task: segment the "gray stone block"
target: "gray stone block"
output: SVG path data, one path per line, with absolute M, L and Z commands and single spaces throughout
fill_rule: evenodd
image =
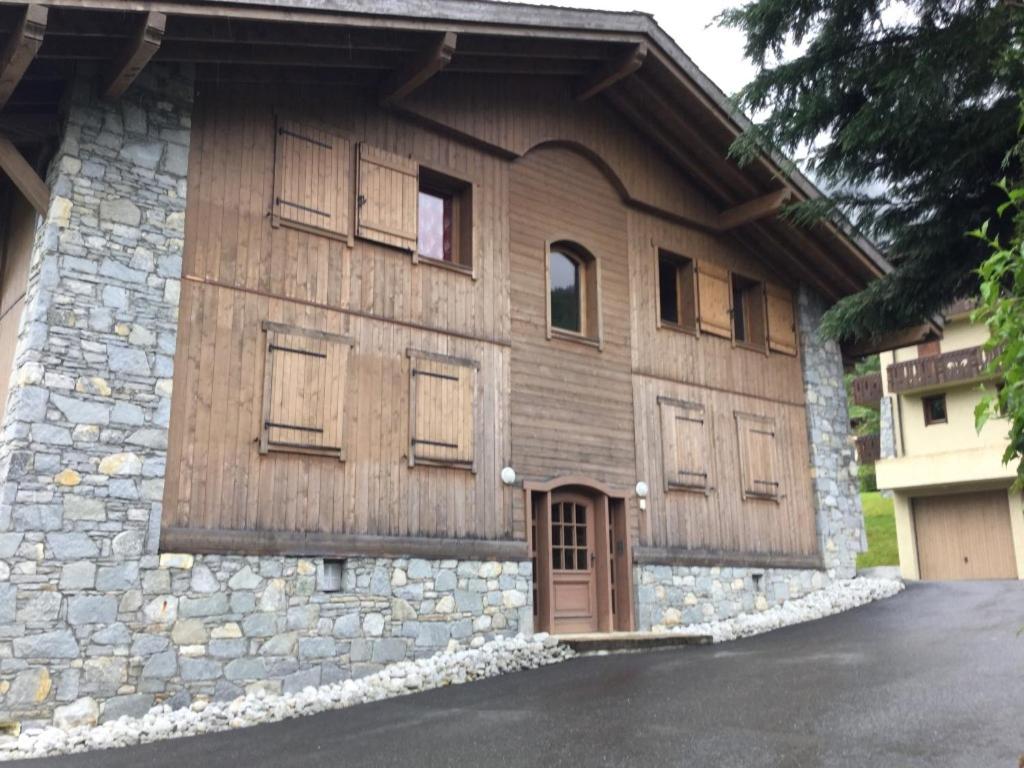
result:
M 268 637 L 277 633 L 277 614 L 271 613 L 258 613 L 244 617 L 242 624 L 242 630 L 245 635 L 249 637 Z
M 143 717 L 153 705 L 154 698 L 151 694 L 138 693 L 118 696 L 109 699 L 103 704 L 100 719 L 101 723 L 117 719 L 123 716 L 134 718 Z
M 6 583 L 0 583 L 0 625 L 7 625 L 15 623 L 16 611 L 16 606 L 17 588 L 14 584 Z
M 139 565 L 137 561 L 128 561 L 114 566 L 100 567 L 96 577 L 96 589 L 103 591 L 116 591 L 130 589 L 139 585 Z
M 266 665 L 264 660 L 260 658 L 241 658 L 229 662 L 224 668 L 224 675 L 229 680 L 256 680 L 264 678 L 267 673 Z
M 407 646 L 404 640 L 397 638 L 385 638 L 375 642 L 371 658 L 374 663 L 388 663 L 400 661 L 405 659 L 407 651 Z
M 213 639 L 208 643 L 207 650 L 209 656 L 220 659 L 233 658 L 237 658 L 246 653 L 246 641 L 243 639 Z
M 420 630 L 414 644 L 418 647 L 442 648 L 446 646 L 451 637 L 450 628 L 446 623 L 440 622 L 422 622 L 420 625 Z
M 111 596 L 79 595 L 70 597 L 68 601 L 68 623 L 72 625 L 89 624 L 104 624 L 111 623 L 116 620 L 118 607 L 116 598 Z
M 434 581 L 435 589 L 438 592 L 446 592 L 455 590 L 457 587 L 457 578 L 455 572 L 448 570 L 440 570 Z
M 178 662 L 176 653 L 173 651 L 163 651 L 165 652 L 157 653 L 148 658 L 143 666 L 141 674 L 142 678 L 154 678 L 165 680 L 174 676 L 177 672 L 177 666 Z
M 96 632 L 91 638 L 91 642 L 102 645 L 119 645 L 127 647 L 131 643 L 132 639 L 131 633 L 125 624 L 118 622 Z
M 332 638 L 324 637 L 299 638 L 299 659 L 322 658 L 329 658 L 335 656 L 335 642 Z
M 203 617 L 224 614 L 228 612 L 228 598 L 223 592 L 205 597 L 181 597 L 178 609 L 180 615 L 184 617 Z
M 54 558 L 58 560 L 73 560 L 83 558 L 92 558 L 98 556 L 99 549 L 95 542 L 85 533 L 70 532 L 68 533 L 50 533 L 46 535 L 46 543 Z
M 361 630 L 361 622 L 360 615 L 356 612 L 354 612 L 338 617 L 334 623 L 333 632 L 336 636 L 348 638 L 359 637 Z
M 298 671 L 285 677 L 283 681 L 283 693 L 297 693 L 310 686 L 316 687 L 321 684 L 321 671 L 320 667 L 315 667 Z
M 212 680 L 220 677 L 224 670 L 220 662 L 200 657 L 195 658 L 185 657 L 180 658 L 180 675 L 183 680 L 188 681 L 193 681 Z

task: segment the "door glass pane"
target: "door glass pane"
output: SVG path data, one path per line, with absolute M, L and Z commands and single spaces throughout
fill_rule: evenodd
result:
M 577 566 L 578 570 L 586 570 L 588 566 L 587 565 L 587 553 L 585 549 L 577 550 Z
M 551 319 L 553 327 L 581 333 L 581 299 L 580 268 L 577 262 L 561 252 L 552 251 L 550 255 Z

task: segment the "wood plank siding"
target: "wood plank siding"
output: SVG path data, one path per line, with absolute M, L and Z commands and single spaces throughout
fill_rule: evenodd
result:
M 508 464 L 531 483 L 569 475 L 593 479 L 624 495 L 631 540 L 649 552 L 707 551 L 813 559 L 817 552 L 801 371 L 791 332 L 760 351 L 736 346 L 725 327 L 716 336 L 659 323 L 658 249 L 695 261 L 698 289 L 702 267 L 729 280 L 734 271 L 769 286 L 768 320 L 778 326 L 796 281 L 737 237 L 700 226 L 718 213 L 692 182 L 600 98 L 575 101 L 570 79 L 448 74 L 432 79 L 393 109 L 381 109 L 374 90 L 338 85 L 327 100 L 316 86 L 221 85 L 201 70 L 193 119 L 182 290 L 163 524 L 177 542 L 200 541 L 194 532 L 210 531 L 221 548 L 243 551 L 332 551 L 391 551 L 376 537 L 403 537 L 409 552 L 454 551 L 452 541 L 481 541 L 476 554 L 488 557 L 526 544 L 528 516 L 522 491 L 501 485 L 498 471 Z M 416 254 L 416 178 L 426 170 L 467 184 L 470 262 L 455 266 Z M 578 339 L 550 327 L 548 252 L 554 243 L 573 244 L 584 254 L 585 330 Z M 764 419 L 774 428 L 775 455 L 747 460 L 747 480 L 777 480 L 779 492 L 769 499 L 745 493 L 737 413 Z M 696 453 L 690 424 L 665 438 L 665 402 L 688 402 L 707 424 Z M 666 473 L 702 466 L 709 468 L 705 484 L 673 482 Z M 642 514 L 632 488 L 641 479 L 652 489 Z M 283 391 L 313 402 L 297 408 L 281 399 Z M 315 375 L 331 391 L 312 394 Z

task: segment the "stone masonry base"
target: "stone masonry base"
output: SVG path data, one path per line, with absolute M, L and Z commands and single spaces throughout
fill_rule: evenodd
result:
M 661 630 L 704 622 L 729 619 L 743 613 L 757 613 L 782 604 L 787 600 L 801 597 L 827 586 L 832 580 L 828 573 L 820 570 L 731 567 L 695 567 L 660 565 L 634 566 L 634 579 L 637 595 L 637 629 L 642 630 Z
M 288 557 L 194 556 L 186 554 L 145 555 L 125 573 L 84 559 L 63 564 L 57 591 L 42 592 L 19 608 L 19 623 L 53 625 L 65 597 L 66 628 L 13 639 L 14 659 L 4 660 L 9 679 L 3 694 L 0 720 L 18 720 L 23 726 L 51 721 L 67 726 L 141 715 L 157 702 L 186 707 L 195 697 L 230 699 L 259 688 L 284 693 L 370 673 L 391 662 L 434 654 L 454 641 L 532 630 L 531 567 L 529 562 L 430 561 L 419 559 L 351 559 L 344 561 L 339 591 L 324 591 L 323 560 Z

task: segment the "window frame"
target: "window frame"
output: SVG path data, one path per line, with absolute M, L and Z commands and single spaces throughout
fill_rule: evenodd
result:
M 923 409 L 924 421 L 926 427 L 934 425 L 944 424 L 948 424 L 948 406 L 945 392 L 936 394 L 923 396 L 921 400 Z M 940 419 L 932 417 L 929 404 L 933 402 L 941 402 L 942 403 L 943 417 Z
M 477 278 L 474 217 L 475 183 L 424 163 L 419 163 L 417 182 L 417 197 L 425 193 L 436 197 L 449 198 L 452 202 L 452 251 L 453 257 L 451 261 L 442 260 L 420 254 L 418 248 L 420 223 L 419 208 L 417 204 L 417 247 L 413 252 L 413 263 L 426 264 Z
M 669 249 L 659 246 L 654 249 L 655 261 L 655 275 L 656 321 L 657 327 L 700 337 L 700 330 L 698 284 L 696 260 Z M 675 270 L 677 317 L 683 318 L 684 295 L 690 293 L 690 321 L 686 323 L 680 322 L 673 323 L 664 319 L 662 313 L 661 284 L 661 265 L 663 259 L 672 262 Z M 690 290 L 686 291 L 682 275 L 685 270 L 689 271 Z
M 558 238 L 545 242 L 544 267 L 546 334 L 547 340 L 556 339 L 576 342 L 595 347 L 599 350 L 603 350 L 603 321 L 600 298 L 600 262 L 593 253 L 571 238 Z M 580 269 L 580 308 L 581 332 L 576 332 L 554 326 L 552 321 L 551 288 L 551 254 L 556 250 L 577 263 Z
M 761 280 L 730 270 L 730 317 L 732 329 L 732 341 L 734 346 L 768 355 L 769 351 L 769 336 L 767 310 L 767 302 L 765 294 L 765 281 Z M 743 303 L 742 312 L 744 332 L 744 339 L 738 338 L 736 332 L 736 301 L 738 289 Z M 756 315 L 760 315 L 760 330 L 758 342 L 751 341 L 750 337 L 755 329 L 750 320 Z M 750 296 L 756 297 L 758 306 L 749 306 Z

